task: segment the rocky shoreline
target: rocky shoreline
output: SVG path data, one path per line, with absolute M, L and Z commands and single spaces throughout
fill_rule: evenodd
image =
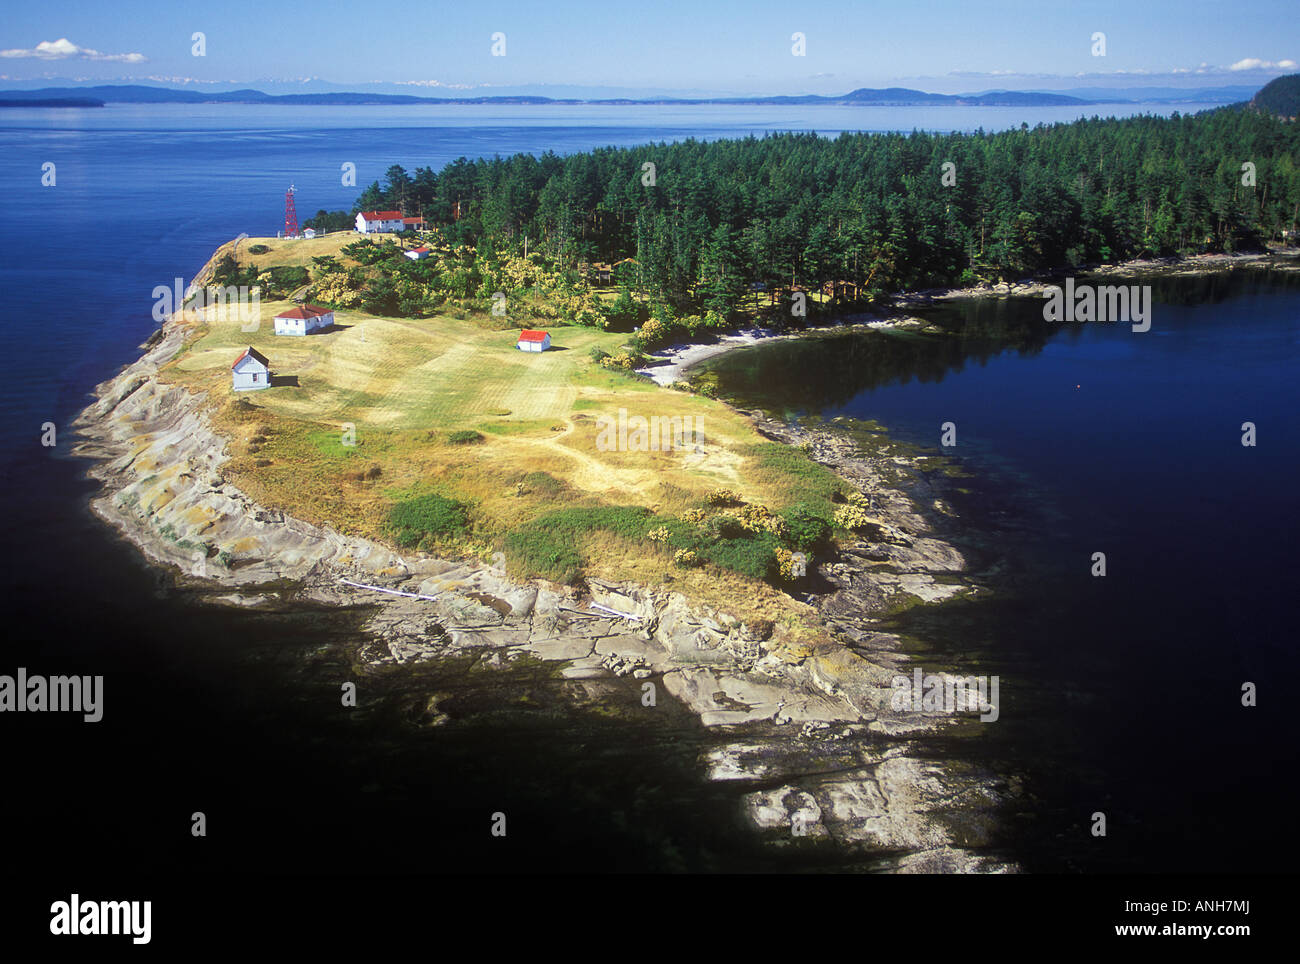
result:
M 1018 868 L 983 851 L 996 845 L 996 812 L 1016 798 L 1016 783 L 958 761 L 933 758 L 925 738 L 956 724 L 959 716 L 893 710 L 891 679 L 912 669 L 895 636 L 869 628 L 899 597 L 935 601 L 978 589 L 955 577 L 966 567 L 960 551 L 935 536 L 933 528 L 901 488 L 886 482 L 878 465 L 842 434 L 751 416 L 762 434 L 807 450 L 873 498 L 877 538 L 845 547 L 839 559 L 824 561 L 818 574 L 828 588 L 812 600 L 835 640 L 795 652 L 780 627 L 748 625 L 724 612 L 693 605 L 678 592 L 589 579 L 581 589 L 542 582 L 520 583 L 481 562 L 432 559 L 313 525 L 255 503 L 222 475 L 228 449 L 205 415 L 206 398 L 160 380 L 159 369 L 184 348 L 185 324 L 172 319 L 146 343 L 144 356 L 96 389 L 96 400 L 78 417 L 75 455 L 93 460 L 87 474 L 104 484 L 91 509 L 142 552 L 217 603 L 246 607 L 302 602 L 371 607 L 360 661 L 375 668 L 473 653 L 490 662 L 530 657 L 557 662 L 557 675 L 587 689 L 594 700 L 608 694 L 601 681 L 628 675 L 685 704 L 718 738 L 701 763 L 709 778 L 745 784 L 744 806 L 751 823 L 776 846 L 797 836 L 883 859 L 893 870 L 923 872 L 1007 872 Z M 393 595 L 347 584 L 343 580 L 434 599 Z M 891 469 L 916 469 L 896 456 Z
M 792 331 L 756 327 L 719 336 L 713 344 L 687 343 L 676 344 L 648 353 L 652 363 L 636 371 L 662 386 L 672 385 L 697 365 L 734 349 L 805 336 L 828 330 L 873 330 L 938 331 L 933 325 L 908 313 L 912 309 L 927 307 L 940 302 L 1002 297 L 1030 297 L 1044 294 L 1054 283 L 1054 275 L 962 288 L 938 288 L 898 293 L 892 296 L 886 311 L 859 322 L 843 321 L 830 325 Z M 1078 269 L 1077 277 L 1146 279 L 1158 277 L 1200 276 L 1252 267 L 1263 267 L 1292 272 L 1300 271 L 1300 247 L 1277 247 L 1266 253 L 1212 254 L 1175 258 L 1139 259 L 1121 263 L 1096 265 Z
M 1126 262 L 1079 267 L 1073 274 L 1078 278 L 1127 278 L 1138 280 L 1160 277 L 1184 277 L 1210 275 L 1246 267 L 1267 267 L 1288 271 L 1300 270 L 1295 258 L 1300 258 L 1300 247 L 1276 247 L 1265 253 L 1213 254 L 1131 260 Z M 939 301 L 994 297 L 1041 295 L 1067 272 L 1056 271 L 1047 275 L 1028 278 L 1013 282 L 1002 282 L 957 289 L 932 289 L 898 294 L 893 299 L 893 307 L 900 310 L 934 303 Z

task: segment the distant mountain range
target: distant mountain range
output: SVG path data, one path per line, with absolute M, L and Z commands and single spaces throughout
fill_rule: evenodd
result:
M 1107 104 L 1159 103 L 1228 103 L 1248 101 L 1258 90 L 1252 86 L 1187 89 L 1164 87 L 1140 88 L 1080 88 L 1068 91 L 1018 91 L 994 90 L 963 94 L 940 94 L 899 87 L 881 89 L 861 88 L 842 95 L 688 96 L 652 93 L 641 96 L 549 96 L 515 91 L 489 95 L 433 96 L 373 91 L 320 91 L 296 93 L 269 93 L 254 89 L 217 90 L 207 89 L 182 89 L 145 85 L 97 85 L 0 91 L 1 106 L 94 106 L 104 103 L 124 103 L 337 105 L 344 106 L 422 104 L 512 105 L 549 104 L 574 105 L 681 105 L 704 104 L 741 105 L 948 106 L 1068 107 Z
M 816 95 L 705 97 L 654 96 L 646 97 L 557 97 L 517 94 L 442 97 L 370 92 L 330 92 L 271 94 L 252 89 L 221 91 L 182 89 L 142 85 L 102 85 L 0 91 L 0 101 L 16 105 L 60 106 L 60 101 L 76 100 L 81 103 L 64 106 L 94 106 L 87 99 L 111 103 L 167 103 L 190 104 L 212 103 L 357 106 L 416 104 L 520 105 L 533 104 L 656 105 L 724 104 L 739 105 L 950 106 L 1085 106 L 1095 104 L 1151 102 L 1228 102 L 1223 96 L 1231 89 L 1235 100 L 1247 100 L 1255 88 L 1223 88 L 1195 91 L 1159 88 L 1144 96 L 1139 88 L 1122 90 L 1126 97 L 1100 89 L 1089 89 L 1087 97 L 1057 92 L 996 90 L 969 94 L 940 94 L 899 87 L 881 89 L 861 88 L 842 95 Z

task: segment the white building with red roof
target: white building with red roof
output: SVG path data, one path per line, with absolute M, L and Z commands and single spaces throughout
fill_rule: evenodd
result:
M 427 246 L 421 246 L 404 252 L 405 257 L 412 260 L 424 260 L 429 256 L 430 250 Z
M 361 233 L 366 234 L 385 232 L 401 232 L 404 228 L 404 219 L 401 211 L 389 210 L 387 211 L 378 211 L 362 212 L 357 215 L 356 222 L 356 230 Z
M 291 335 L 302 336 L 327 329 L 334 324 L 334 312 L 326 308 L 303 304 L 277 314 L 274 319 L 274 331 L 276 335 Z
M 523 329 L 520 334 L 517 343 L 517 348 L 522 351 L 537 352 L 545 351 L 551 347 L 551 339 L 548 332 L 537 330 Z
M 249 345 L 232 366 L 232 389 L 236 391 L 263 389 L 271 386 L 271 375 L 268 359 Z

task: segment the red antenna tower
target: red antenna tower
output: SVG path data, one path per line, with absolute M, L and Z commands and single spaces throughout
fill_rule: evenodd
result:
M 285 195 L 285 223 L 284 234 L 286 238 L 293 238 L 298 236 L 299 230 L 294 197 L 295 189 L 292 184 Z

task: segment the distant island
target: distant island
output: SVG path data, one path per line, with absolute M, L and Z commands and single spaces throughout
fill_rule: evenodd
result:
M 424 97 L 413 95 L 344 92 L 272 95 L 251 88 L 225 92 L 206 92 L 140 85 L 104 85 L 84 88 L 45 88 L 29 91 L 0 91 L 0 99 L 30 105 L 30 101 L 73 98 L 84 99 L 87 94 L 109 103 L 170 103 L 191 104 L 210 103 L 354 106 L 419 104 L 508 105 L 709 105 L 736 105 L 793 106 L 818 105 L 867 106 L 1083 106 L 1106 103 L 1134 103 L 1118 97 L 1091 99 L 1044 92 L 999 91 L 956 95 L 930 93 L 906 88 L 858 89 L 842 95 L 806 95 L 687 98 L 659 97 L 641 99 L 627 98 L 554 98 L 539 96 Z

